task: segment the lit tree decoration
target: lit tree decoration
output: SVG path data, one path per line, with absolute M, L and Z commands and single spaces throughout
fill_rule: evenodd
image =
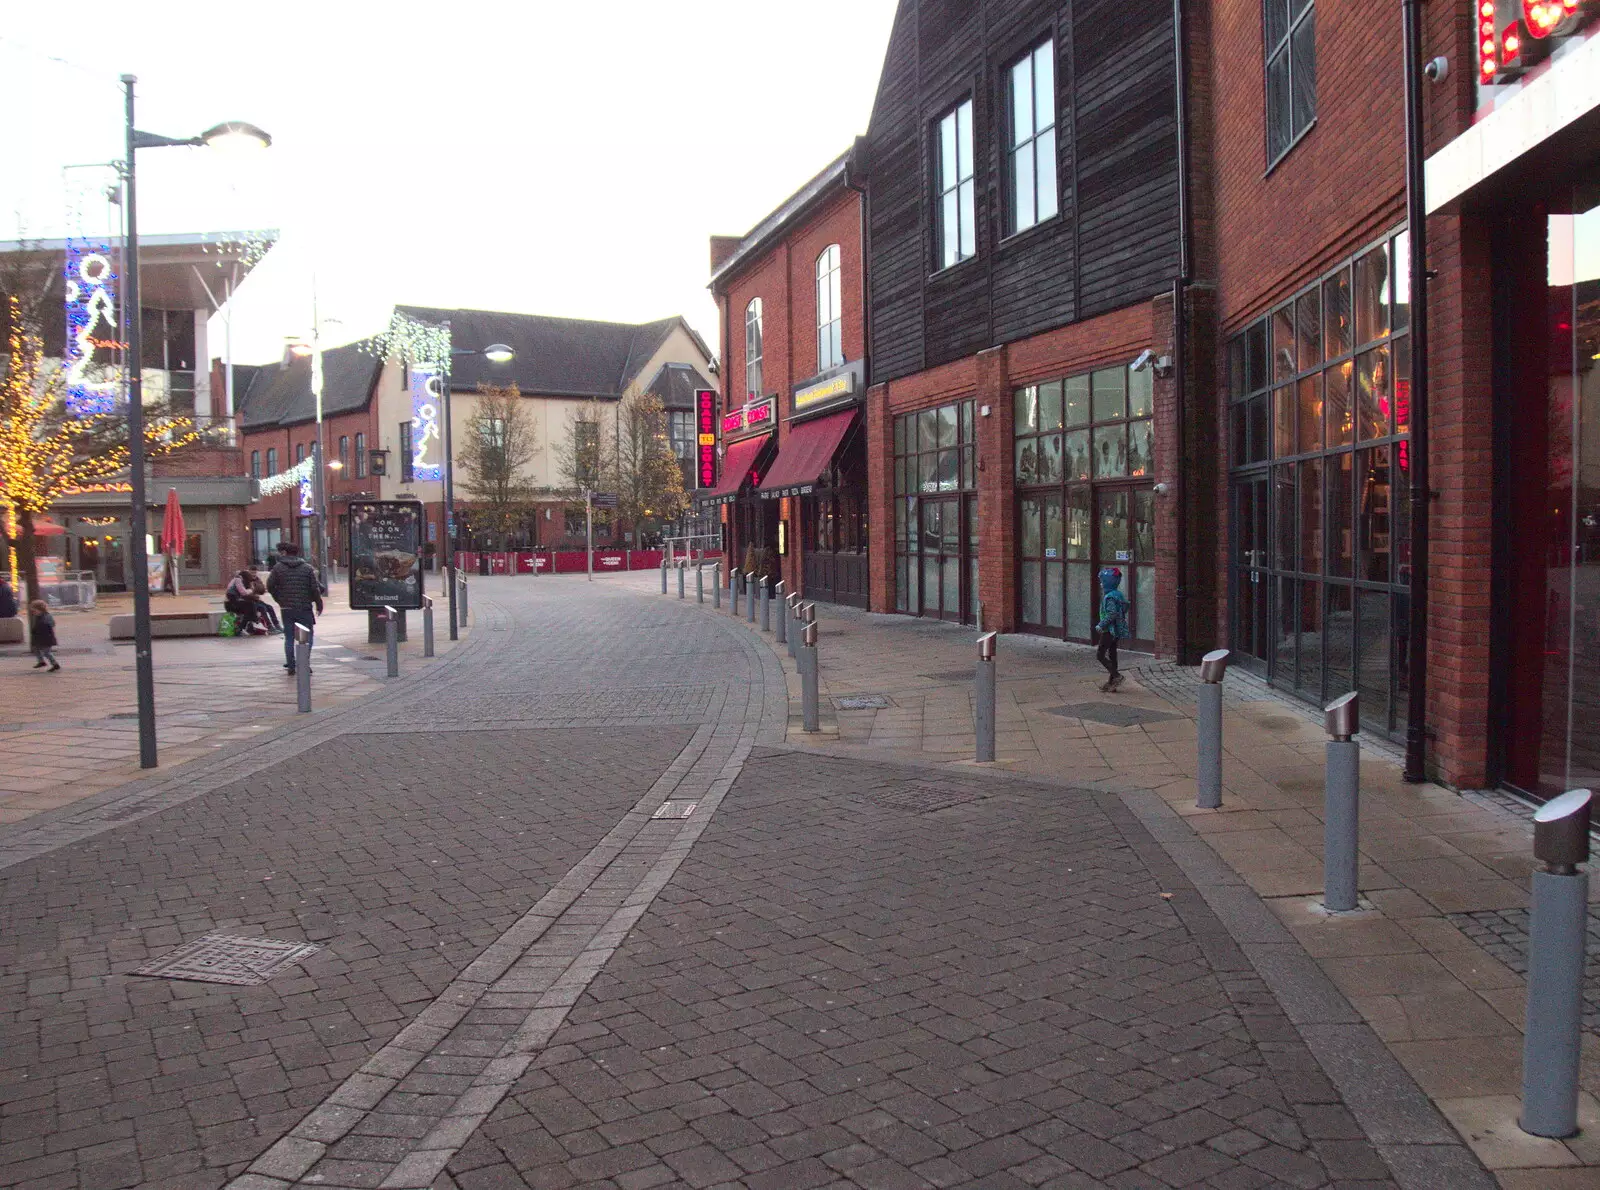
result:
M 222 259 L 217 262 L 218 266 L 228 263 L 237 263 L 249 269 L 260 263 L 276 243 L 276 232 L 247 231 L 214 241 L 207 240 L 201 244 L 202 252 L 208 254 L 217 253 Z
M 38 590 L 34 518 L 47 512 L 63 495 L 98 484 L 127 470 L 129 457 L 125 420 L 117 413 L 74 414 L 65 407 L 65 373 L 46 362 L 40 338 L 25 330 L 16 298 L 9 299 L 9 343 L 4 376 L 0 381 L 0 502 L 16 532 L 13 537 L 19 547 L 21 575 L 32 590 Z M 199 440 L 191 420 L 150 412 L 145 421 L 145 449 L 148 458 L 169 454 Z
M 397 359 L 410 363 L 447 367 L 451 357 L 451 338 L 449 330 L 444 326 L 421 322 L 396 309 L 387 329 L 362 344 L 364 350 L 382 360 Z

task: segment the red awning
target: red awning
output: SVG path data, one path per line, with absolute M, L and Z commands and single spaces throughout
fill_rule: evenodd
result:
M 785 495 L 791 490 L 814 486 L 830 465 L 834 456 L 856 417 L 857 410 L 849 409 L 814 420 L 792 425 L 778 457 L 760 484 L 763 496 Z
M 699 494 L 700 501 L 723 502 L 735 498 L 744 484 L 762 448 L 771 438 L 770 433 L 727 444 L 722 462 L 722 474 L 717 486 Z

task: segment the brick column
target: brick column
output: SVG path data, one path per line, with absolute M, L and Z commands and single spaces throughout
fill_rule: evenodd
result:
M 1013 451 L 1013 407 L 1006 349 L 998 346 L 977 354 L 976 417 L 979 527 L 979 596 L 984 608 L 986 629 L 1009 632 L 1017 629 Z
M 867 498 L 869 590 L 869 610 L 876 612 L 892 611 L 895 606 L 894 573 L 895 546 L 894 535 L 893 447 L 892 420 L 888 412 L 888 385 L 876 385 L 869 389 L 866 400 L 863 429 L 866 436 Z

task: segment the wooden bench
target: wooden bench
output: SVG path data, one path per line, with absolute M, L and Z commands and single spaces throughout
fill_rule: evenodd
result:
M 194 637 L 217 636 L 222 612 L 218 611 L 203 612 L 165 612 L 151 613 L 151 637 Z M 109 631 L 111 641 L 132 640 L 134 636 L 134 617 L 131 613 L 110 616 Z

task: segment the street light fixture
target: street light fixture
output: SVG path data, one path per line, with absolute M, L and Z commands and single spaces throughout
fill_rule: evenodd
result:
M 265 148 L 271 144 L 271 137 L 256 126 L 237 121 L 224 122 L 195 137 L 179 139 L 141 131 L 135 128 L 135 74 L 124 74 L 126 156 L 119 169 L 123 184 L 126 227 L 125 247 L 127 282 L 124 315 L 127 327 L 129 462 L 131 496 L 130 549 L 133 580 L 136 684 L 141 769 L 157 767 L 157 748 L 146 533 L 145 455 L 142 386 L 142 323 L 137 218 L 136 149 L 178 146 L 247 146 Z

